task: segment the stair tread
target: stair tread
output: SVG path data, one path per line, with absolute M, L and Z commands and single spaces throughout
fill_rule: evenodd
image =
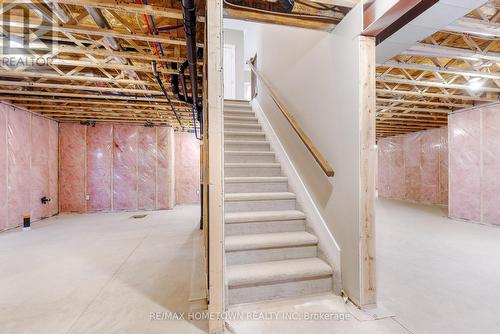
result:
M 275 153 L 271 151 L 231 151 L 226 150 L 225 153 L 229 155 L 274 155 Z
M 228 131 L 224 131 L 224 134 L 227 135 L 240 135 L 257 136 L 263 136 L 266 134 L 262 131 L 235 131 L 232 130 Z
M 262 141 L 241 140 L 232 139 L 225 139 L 224 142 L 226 144 L 264 144 L 268 145 L 269 143 L 269 141 L 262 140 Z
M 299 259 L 278 261 L 263 262 L 259 263 L 232 265 L 228 267 L 226 272 L 229 288 L 246 285 L 250 285 L 281 282 L 295 280 L 329 276 L 333 274 L 332 268 L 325 262 L 318 258 Z
M 254 222 L 269 221 L 292 220 L 300 220 L 306 218 L 304 213 L 300 211 L 296 210 L 276 210 L 274 211 L 259 211 L 239 212 L 235 212 L 225 213 L 225 223 L 233 223 Z
M 243 176 L 241 177 L 225 177 L 224 180 L 227 183 L 261 183 L 265 182 L 267 183 L 286 182 L 288 181 L 288 177 L 284 176 L 255 176 L 247 177 Z
M 295 199 L 295 194 L 291 192 L 264 192 L 260 193 L 225 193 L 225 201 L 247 201 L 268 200 L 282 200 Z
M 251 167 L 258 168 L 272 168 L 281 167 L 280 163 L 274 162 L 227 162 L 223 164 L 226 166 L 224 167 L 236 167 L 247 168 Z
M 263 249 L 277 248 L 299 246 L 313 246 L 318 244 L 318 238 L 312 234 L 304 231 L 294 232 L 265 233 L 257 234 L 251 234 L 228 236 L 225 239 L 225 251 L 236 251 Z
M 234 122 L 229 122 L 229 119 L 226 121 L 224 123 L 225 126 L 232 126 L 251 127 L 259 127 L 260 129 L 261 125 L 258 123 L 238 123 L 237 121 L 241 119 L 241 120 L 250 121 L 255 121 L 258 119 L 254 117 L 247 117 L 243 118 L 235 116 L 226 116 L 226 118 L 237 118 Z

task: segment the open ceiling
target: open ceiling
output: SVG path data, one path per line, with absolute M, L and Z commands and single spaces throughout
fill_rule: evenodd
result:
M 0 69 L 0 99 L 60 121 L 92 121 L 167 124 L 177 127 L 181 127 L 173 112 L 174 107 L 184 128 L 193 128 L 193 120 L 190 104 L 174 98 L 168 75 L 178 73 L 178 69 L 187 57 L 181 2 L 177 0 L 139 0 L 135 1 L 99 0 L 52 0 L 43 1 L 2 1 L 1 7 L 2 65 Z M 198 20 L 197 35 L 198 48 L 202 49 L 204 41 L 204 1 L 197 1 Z M 26 48 L 31 54 L 11 55 L 4 46 L 22 49 L 28 38 L 34 49 Z M 168 102 L 154 74 L 152 62 L 157 62 L 157 70 L 173 103 Z M 198 64 L 198 86 L 202 85 L 202 56 Z M 45 46 L 37 49 L 36 43 Z M 189 70 L 185 74 L 189 79 Z
M 487 5 L 481 7 L 429 37 L 387 62 L 377 66 L 377 137 L 381 137 L 446 126 L 448 113 L 479 104 L 498 101 L 500 90 L 500 3 L 491 0 Z

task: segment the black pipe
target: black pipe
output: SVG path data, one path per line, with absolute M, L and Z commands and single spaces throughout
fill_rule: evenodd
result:
M 184 21 L 184 25 L 186 38 L 186 42 L 188 53 L 188 58 L 191 86 L 192 96 L 194 107 L 199 115 L 199 110 L 197 72 L 197 62 L 196 27 L 196 9 L 194 0 L 182 0 L 182 4 Z M 200 115 L 197 116 L 200 118 Z
M 187 60 L 185 62 L 180 65 L 179 72 L 179 76 L 181 84 L 182 94 L 183 98 L 184 96 L 184 101 L 191 103 L 193 103 L 194 99 L 193 98 L 189 99 L 187 91 L 187 83 L 186 78 L 184 73 L 186 68 L 189 64 Z
M 153 74 L 157 81 L 160 87 L 168 101 L 174 113 L 177 120 L 182 128 L 184 128 L 175 107 L 172 102 L 164 86 L 156 66 L 156 61 L 152 61 L 152 66 Z
M 279 2 L 286 12 L 292 12 L 293 8 L 294 8 L 295 2 L 294 0 L 279 0 Z

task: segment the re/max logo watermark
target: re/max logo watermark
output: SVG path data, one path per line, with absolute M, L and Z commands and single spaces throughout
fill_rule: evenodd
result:
M 45 66 L 50 65 L 53 60 L 54 51 L 57 46 L 57 42 L 58 38 L 52 28 L 58 23 L 56 16 L 44 2 L 38 1 L 28 1 L 4 0 L 0 2 L 0 64 L 2 67 L 17 68 L 22 67 Z

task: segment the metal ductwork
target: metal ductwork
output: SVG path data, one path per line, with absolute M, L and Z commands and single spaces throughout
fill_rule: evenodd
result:
M 190 79 L 191 84 L 192 98 L 194 107 L 197 112 L 197 116 L 199 121 L 201 120 L 200 110 L 199 109 L 201 105 L 198 98 L 197 65 L 196 27 L 196 9 L 194 0 L 182 0 L 183 15 L 184 19 L 184 24 L 188 54 L 187 60 L 189 65 Z
M 98 26 L 103 29 L 108 29 L 110 31 L 111 27 L 102 13 L 100 9 L 89 6 L 84 6 L 85 8 L 96 24 Z M 116 50 L 120 50 L 121 48 L 118 42 L 117 42 L 115 38 L 111 37 L 107 37 L 105 38 L 112 49 Z
M 64 9 L 57 3 L 55 3 L 50 0 L 44 0 L 44 2 L 52 11 L 57 17 L 60 21 L 66 24 L 70 21 L 70 19 L 68 15 Z

